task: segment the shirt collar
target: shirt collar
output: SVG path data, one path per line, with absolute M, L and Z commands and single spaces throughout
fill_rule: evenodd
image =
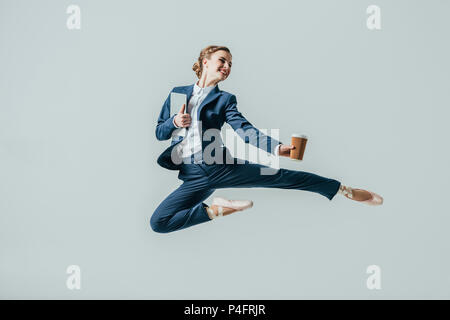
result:
M 200 81 L 199 80 L 195 83 L 193 93 L 195 95 L 205 94 L 209 94 L 209 92 L 217 86 L 217 84 L 214 86 L 210 86 L 203 88 L 202 88 L 196 84 Z

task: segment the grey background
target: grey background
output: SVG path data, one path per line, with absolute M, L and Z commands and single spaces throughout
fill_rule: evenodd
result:
M 347 299 L 450 298 L 448 213 L 449 165 L 448 139 L 449 73 L 449 1 L 234 1 L 34 1 L 0 0 L 0 297 L 34 299 L 312 299 Z M 214 195 L 255 201 L 253 209 L 171 234 L 156 234 L 149 228 L 149 218 L 160 202 L 181 184 L 176 172 L 159 168 L 155 159 L 170 143 L 157 141 L 154 134 L 157 117 L 165 98 L 174 86 L 193 84 L 196 79 L 191 68 L 201 49 L 210 44 L 228 45 L 234 55 L 231 76 L 218 87 L 237 95 L 239 109 L 257 128 L 280 128 L 280 139 L 287 144 L 293 131 L 310 135 L 304 162 L 280 161 L 281 167 L 312 172 L 381 194 L 386 200 L 382 207 L 365 206 L 336 195 L 332 202 L 315 193 L 277 189 L 228 189 L 215 191 Z M 372 32 L 366 28 L 366 8 L 373 3 L 381 7 L 382 30 Z M 66 289 L 66 267 L 73 264 L 81 266 L 81 291 Z M 382 290 L 366 289 L 366 267 L 374 264 L 381 267 Z M 81 7 L 81 30 L 66 29 L 66 7 L 73 3 Z

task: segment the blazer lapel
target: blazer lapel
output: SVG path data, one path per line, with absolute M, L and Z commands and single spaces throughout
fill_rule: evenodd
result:
M 198 109 L 197 119 L 199 119 L 201 112 L 204 106 L 211 102 L 220 96 L 221 93 L 219 88 L 217 84 L 209 93 L 206 97 L 201 104 Z

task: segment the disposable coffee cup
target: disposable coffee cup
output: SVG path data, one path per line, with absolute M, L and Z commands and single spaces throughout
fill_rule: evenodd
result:
M 290 159 L 293 160 L 303 160 L 304 150 L 305 152 L 306 145 L 308 138 L 306 135 L 298 134 L 292 134 L 291 137 L 291 144 L 296 147 L 295 148 L 290 150 Z

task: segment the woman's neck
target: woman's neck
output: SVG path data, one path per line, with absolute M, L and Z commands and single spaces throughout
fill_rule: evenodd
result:
M 208 87 L 210 86 L 214 86 L 220 81 L 218 80 L 211 80 L 207 79 L 207 77 L 205 73 L 198 81 L 197 85 L 202 88 Z

